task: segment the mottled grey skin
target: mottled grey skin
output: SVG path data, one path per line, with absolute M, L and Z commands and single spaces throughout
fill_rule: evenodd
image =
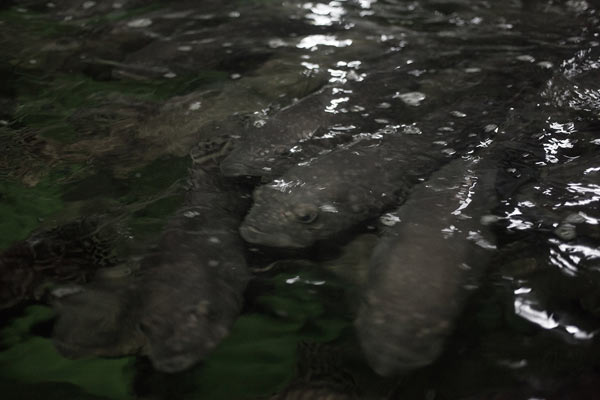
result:
M 137 310 L 137 301 L 131 275 L 121 277 L 96 277 L 93 282 L 84 286 L 70 286 L 58 288 L 53 293 L 55 297 L 52 304 L 57 316 L 53 332 L 53 342 L 58 351 L 65 357 L 76 358 L 95 356 L 103 356 L 116 357 L 140 352 L 144 346 L 145 339 L 137 326 L 136 314 Z
M 327 344 L 299 342 L 298 346 L 297 363 L 296 367 L 297 377 L 281 392 L 271 397 L 270 400 L 355 400 L 359 399 L 357 387 L 351 373 L 344 368 L 343 361 L 339 354 L 342 349 Z
M 354 140 L 356 135 L 365 132 L 374 132 L 384 127 L 378 120 L 392 119 L 396 123 L 411 121 L 413 110 L 400 101 L 392 99 L 395 92 L 404 90 L 413 83 L 395 71 L 373 73 L 363 81 L 347 83 L 340 88 L 328 86 L 283 109 L 264 121 L 264 125 L 260 127 L 256 126 L 245 132 L 234 150 L 221 164 L 221 170 L 225 176 L 251 176 L 272 177 L 279 176 L 292 166 L 323 154 Z M 380 107 L 380 103 L 385 103 L 385 107 Z
M 139 324 L 148 341 L 146 351 L 155 368 L 165 372 L 178 372 L 201 360 L 226 336 L 242 307 L 242 295 L 249 277 L 245 262 L 243 244 L 236 230 L 247 202 L 239 192 L 239 188 L 226 186 L 217 179 L 196 170 L 195 185 L 188 194 L 187 207 L 180 209 L 170 221 L 162 235 L 158 248 L 142 262 L 139 290 L 142 296 Z
M 285 154 L 298 142 L 310 138 L 322 127 L 328 126 L 333 114 L 323 113 L 330 100 L 332 87 L 326 87 L 281 110 L 267 120 L 261 120 L 255 121 L 254 126 L 248 130 L 240 140 L 233 152 L 221 162 L 221 170 L 224 175 L 229 177 L 242 176 L 262 176 L 271 172 L 271 164 L 280 157 Z
M 441 166 L 448 158 L 437 148 L 424 155 L 421 149 L 429 149 L 434 138 L 426 135 L 398 135 L 387 136 L 380 145 L 372 141 L 335 151 L 316 160 L 310 165 L 293 167 L 273 183 L 257 188 L 254 193 L 254 204 L 240 229 L 243 238 L 248 242 L 275 247 L 299 248 L 309 246 L 318 240 L 329 238 L 361 222 L 378 215 L 384 210 L 400 203 L 414 184 Z
M 370 132 L 364 138 L 308 162 L 292 166 L 272 183 L 258 188 L 254 194 L 254 204 L 240 230 L 243 237 L 249 242 L 268 246 L 298 248 L 310 246 L 316 241 L 329 238 L 401 204 L 412 187 L 453 158 L 493 136 L 497 130 L 496 124 L 505 118 L 505 110 L 519 100 L 512 89 L 499 90 L 490 101 L 487 85 L 499 78 L 495 73 L 467 86 L 469 95 L 449 100 L 467 90 L 463 87 L 446 89 L 433 85 L 422 106 L 407 106 L 400 110 L 392 106 L 383 109 L 392 113 L 375 114 L 387 117 L 375 130 L 372 124 L 382 120 L 356 115 L 350 119 L 359 132 Z M 391 97 L 384 94 L 397 87 L 394 83 L 396 74 L 383 72 L 374 77 L 365 91 L 365 105 L 375 105 L 382 99 Z M 452 77 L 456 84 L 462 83 L 465 73 L 452 75 L 453 70 L 443 71 Z M 482 104 L 491 109 L 482 114 Z M 406 125 L 405 118 L 413 122 Z
M 488 173 L 473 172 L 474 160 L 457 159 L 435 173 L 427 182 L 417 186 L 404 205 L 396 211 L 401 221 L 384 233 L 372 256 L 368 282 L 355 324 L 364 353 L 371 367 L 380 375 L 387 376 L 409 371 L 432 363 L 442 351 L 445 339 L 450 335 L 469 291 L 469 285 L 475 286 L 483 268 L 495 249 L 492 238 L 480 221 L 480 217 L 494 206 L 493 180 Z
M 228 186 L 217 177 L 198 169 L 193 172 L 192 187 L 187 194 L 185 205 L 169 220 L 157 246 L 142 259 L 139 271 L 116 288 L 97 284 L 83 288 L 84 292 L 65 297 L 57 306 L 59 317 L 55 327 L 54 339 L 58 349 L 67 356 L 76 357 L 92 355 L 124 355 L 141 351 L 148 356 L 156 369 L 165 372 L 176 372 L 186 369 L 201 360 L 226 336 L 242 307 L 242 295 L 249 277 L 245 262 L 243 245 L 237 229 L 248 201 L 244 199 L 238 187 Z

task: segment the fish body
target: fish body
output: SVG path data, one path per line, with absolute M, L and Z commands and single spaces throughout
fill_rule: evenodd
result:
M 266 121 L 260 119 L 255 121 L 252 127 L 247 131 L 234 151 L 221 162 L 221 170 L 224 175 L 229 177 L 246 175 L 255 176 L 261 176 L 268 172 L 269 164 L 277 158 L 288 152 L 289 149 L 299 142 L 310 138 L 323 126 L 327 125 L 331 116 L 322 112 L 329 103 L 329 93 L 332 89 L 327 87 L 305 97 L 297 102 L 282 109 Z
M 254 204 L 239 230 L 246 241 L 267 246 L 296 248 L 307 247 L 320 240 L 332 237 L 362 222 L 379 215 L 384 210 L 392 207 L 403 200 L 412 186 L 448 161 L 448 156 L 437 149 L 427 154 L 422 149 L 429 148 L 433 139 L 424 135 L 390 135 L 379 144 L 375 141 L 367 141 L 361 144 L 337 150 L 318 159 L 306 166 L 297 166 L 290 169 L 280 178 L 267 185 L 257 188 L 254 193 Z
M 413 83 L 401 77 L 397 71 L 375 73 L 361 81 L 348 83 L 341 87 L 329 85 L 284 108 L 268 118 L 256 121 L 254 126 L 245 132 L 234 151 L 221 163 L 221 170 L 225 176 L 251 176 L 274 177 L 279 176 L 292 166 L 306 162 L 356 140 L 363 133 L 384 128 L 386 120 L 402 121 L 409 122 L 413 116 L 409 106 L 398 100 L 392 100 L 395 93 L 404 90 Z
M 245 261 L 243 245 L 237 230 L 246 201 L 237 190 L 223 184 L 218 178 L 197 170 L 192 180 L 193 185 L 187 196 L 186 205 L 172 217 L 162 235 L 156 251 L 148 255 L 142 262 L 138 286 L 138 296 L 141 302 L 139 324 L 147 340 L 146 352 L 156 369 L 166 372 L 176 372 L 186 369 L 202 359 L 226 336 L 242 307 L 242 296 L 249 277 Z
M 156 369 L 165 372 L 177 372 L 188 368 L 202 359 L 226 336 L 242 307 L 242 298 L 249 276 L 245 261 L 243 244 L 237 229 L 248 203 L 238 188 L 225 185 L 218 176 L 197 168 L 192 173 L 191 183 L 184 205 L 169 219 L 157 245 L 141 259 L 139 269 L 130 276 L 109 282 L 97 281 L 82 287 L 74 293 L 56 301 L 55 308 L 59 316 L 54 329 L 54 340 L 57 347 L 64 355 L 71 357 L 98 355 L 114 356 L 141 352 L 147 355 Z
M 329 238 L 398 206 L 403 202 L 414 185 L 427 179 L 429 175 L 457 156 L 471 152 L 477 146 L 485 146 L 499 131 L 498 125 L 506 119 L 506 110 L 523 98 L 507 85 L 490 99 L 488 85 L 500 77 L 495 72 L 475 82 L 469 82 L 467 74 L 453 74 L 454 70 L 438 71 L 449 81 L 447 86 L 433 85 L 426 96 L 418 92 L 402 93 L 402 104 L 414 102 L 423 105 L 383 108 L 382 120 L 374 117 L 379 111 L 367 118 L 356 115 L 350 118 L 358 133 L 353 141 L 325 154 L 292 166 L 272 182 L 256 189 L 254 193 L 254 204 L 240 229 L 245 241 L 266 246 L 300 248 L 309 246 L 317 241 Z M 372 84 L 365 89 L 365 104 L 375 105 L 381 99 L 397 97 L 386 95 L 396 87 L 393 73 L 382 73 L 373 78 Z
M 118 277 L 98 276 L 91 282 L 85 285 L 72 285 L 59 287 L 52 291 L 52 306 L 57 316 L 53 329 L 52 337 L 54 346 L 65 357 L 74 359 L 94 356 L 117 357 L 139 353 L 145 344 L 145 339 L 137 327 L 137 314 L 138 306 L 135 294 L 135 288 L 132 284 L 131 274 L 124 274 Z M 126 266 L 118 266 L 117 269 L 126 269 Z
M 477 163 L 472 159 L 458 158 L 433 174 L 429 180 L 415 187 L 409 198 L 395 213 L 399 221 L 386 231 L 375 248 L 371 259 L 368 282 L 355 324 L 364 354 L 372 368 L 381 375 L 387 376 L 412 370 L 432 363 L 441 353 L 446 338 L 450 335 L 470 289 L 474 288 L 483 268 L 495 249 L 493 238 L 479 219 L 494 206 L 495 197 L 490 172 L 476 172 Z

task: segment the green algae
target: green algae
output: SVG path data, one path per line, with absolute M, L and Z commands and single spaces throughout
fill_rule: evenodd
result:
M 75 385 L 90 394 L 117 400 L 130 398 L 131 394 L 130 384 L 133 376 L 133 358 L 103 359 L 94 358 L 77 360 L 68 360 L 61 356 L 55 349 L 50 339 L 32 335 L 30 330 L 34 325 L 48 320 L 54 316 L 50 308 L 39 306 L 28 307 L 24 315 L 16 319 L 7 327 L 0 332 L 3 345 L 9 347 L 0 352 L 0 374 L 3 380 L 9 380 L 24 384 L 59 383 L 67 383 Z
M 225 73 L 217 71 L 200 71 L 191 76 L 183 76 L 172 79 L 161 79 L 138 81 L 100 81 L 81 74 L 56 74 L 55 78 L 48 81 L 44 79 L 37 81 L 34 76 L 28 76 L 21 73 L 20 80 L 25 81 L 20 87 L 17 109 L 15 113 L 15 119 L 19 124 L 37 129 L 45 136 L 69 144 L 82 138 L 76 128 L 69 120 L 76 110 L 98 106 L 110 100 L 111 94 L 127 99 L 156 102 L 175 95 L 185 94 L 205 85 L 221 81 L 227 78 Z
M 134 237 L 150 237 L 160 232 L 168 217 L 174 213 L 183 201 L 182 183 L 187 175 L 187 170 L 190 165 L 189 157 L 182 157 L 178 158 L 168 158 L 156 160 L 145 166 L 130 173 L 128 179 L 121 181 L 129 190 L 118 198 L 123 205 L 131 205 L 134 209 L 129 220 L 129 226 Z
M 142 209 L 135 212 L 129 222 L 129 226 L 133 236 L 139 238 L 150 237 L 160 233 L 166 222 L 168 217 L 174 213 L 182 204 L 184 197 L 181 193 L 168 197 L 159 199 L 149 204 Z
M 42 221 L 61 210 L 64 205 L 61 199 L 61 189 L 51 177 L 46 177 L 34 187 L 27 187 L 20 183 L 7 181 L 0 181 L 0 250 L 8 247 L 12 242 L 26 238 L 29 233 L 39 226 Z
M 286 283 L 296 275 L 282 274 L 272 278 L 275 289 L 257 298 L 254 304 L 261 309 L 242 315 L 233 327 L 231 334 L 201 366 L 169 378 L 179 398 L 226 399 L 265 396 L 283 389 L 294 376 L 298 342 L 305 341 L 328 342 L 336 339 L 351 323 L 346 319 L 329 315 L 329 308 L 322 303 L 322 293 L 311 284 L 301 280 L 296 284 Z M 182 194 L 175 188 L 186 175 L 190 159 L 183 157 L 157 160 L 128 174 L 126 178 L 109 177 L 99 189 L 97 178 L 108 171 L 84 172 L 82 179 L 63 185 L 61 180 L 74 176 L 68 169 L 52 171 L 48 177 L 31 189 L 16 183 L 0 183 L 0 248 L 25 237 L 42 223 L 76 201 L 90 202 L 96 197 L 110 198 L 128 209 L 128 226 L 135 237 L 159 232 L 167 218 L 181 204 Z M 45 71 L 46 60 L 40 58 L 37 63 L 29 63 L 28 54 L 19 51 L 7 58 L 17 79 L 10 84 L 15 87 L 17 104 L 15 119 L 17 125 L 37 129 L 46 137 L 64 143 L 75 143 L 83 137 L 70 119 L 77 110 L 99 106 L 113 95 L 156 104 L 175 95 L 182 95 L 204 87 L 218 86 L 229 80 L 229 74 L 222 71 L 202 71 L 169 79 L 119 80 L 106 81 L 94 79 L 84 74 Z M 97 396 L 119 400 L 132 397 L 131 384 L 134 373 L 133 358 L 68 360 L 58 354 L 49 339 L 30 333 L 35 325 L 51 319 L 54 315 L 48 307 L 32 306 L 23 316 L 12 321 L 0 334 L 4 348 L 0 353 L 0 388 L 16 392 L 27 386 L 45 391 L 45 400 L 56 398 L 63 392 L 66 398 L 89 398 Z M 35 42 L 42 38 L 76 36 L 84 31 L 83 27 L 57 21 L 31 12 L 23 13 L 10 9 L 0 13 L 0 19 L 7 19 L 13 31 L 23 24 L 27 28 L 20 33 L 23 42 Z M 89 26 L 132 17 L 142 9 L 77 20 Z M 311 273 L 300 274 L 304 280 L 319 279 Z
M 292 285 L 286 283 L 290 278 L 290 274 L 279 274 L 272 279 L 273 283 L 292 286 L 292 293 L 276 289 L 256 299 L 262 311 L 253 311 L 243 314 L 234 325 L 230 334 L 217 348 L 203 364 L 183 373 L 171 375 L 152 372 L 141 377 L 150 381 L 144 383 L 143 393 L 148 390 L 154 395 L 163 393 L 161 398 L 206 399 L 259 398 L 283 390 L 295 376 L 298 344 L 303 341 L 324 343 L 336 340 L 350 324 L 350 320 L 331 315 L 320 290 L 308 290 L 315 273 L 311 272 Z M 31 306 L 26 309 L 24 315 L 15 319 L 0 332 L 0 337 L 3 350 L 0 354 L 0 387 L 23 389 L 20 385 L 41 385 L 47 389 L 51 398 L 62 392 L 73 393 L 79 398 L 86 398 L 85 393 L 117 400 L 135 397 L 131 390 L 135 372 L 133 358 L 67 360 L 58 354 L 49 339 L 31 334 L 32 330 L 36 325 L 50 320 L 54 315 L 51 309 L 41 306 Z M 265 298 L 278 300 L 264 302 Z M 84 392 L 78 394 L 77 388 Z
M 69 400 L 106 400 L 107 398 L 89 394 L 82 390 L 77 386 L 69 383 L 63 382 L 25 383 L 21 383 L 10 381 L 5 381 L 0 378 L 0 390 L 3 400 Z
M 48 320 L 54 317 L 54 313 L 50 308 L 42 306 L 30 306 L 22 316 L 13 320 L 10 325 L 4 327 L 0 333 L 0 342 L 2 346 L 7 347 L 17 344 L 23 340 L 23 338 L 28 336 L 33 326 L 39 322 Z

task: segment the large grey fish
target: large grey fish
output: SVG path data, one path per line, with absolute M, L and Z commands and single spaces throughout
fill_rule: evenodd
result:
M 527 84 L 540 78 L 523 77 L 522 67 L 513 65 L 510 61 L 498 59 L 485 75 L 477 75 L 455 65 L 463 52 L 475 65 L 479 55 L 466 51 L 421 59 L 412 64 L 409 71 L 397 66 L 402 61 L 394 58 L 375 64 L 366 76 L 360 75 L 357 81 L 329 85 L 270 116 L 258 121 L 254 127 L 244 131 L 234 150 L 221 164 L 221 170 L 225 176 L 258 176 L 271 178 L 280 176 L 289 168 L 312 160 L 362 137 L 366 133 L 391 130 L 396 127 L 437 120 L 438 128 L 445 124 L 449 132 L 454 123 L 448 112 L 453 111 L 457 117 L 484 115 L 506 109 L 506 101 L 518 94 L 512 85 L 518 81 L 521 89 Z M 413 72 L 419 70 L 428 72 L 422 76 Z M 494 96 L 490 97 L 490 87 L 494 87 Z M 486 53 L 486 62 L 491 63 L 490 56 Z M 506 80 L 505 75 L 512 77 Z
M 52 291 L 53 298 L 52 306 L 57 315 L 53 330 L 53 344 L 63 356 L 70 358 L 77 358 L 95 356 L 115 357 L 139 353 L 145 345 L 145 338 L 137 326 L 137 313 L 138 307 L 134 283 L 132 279 L 132 268 L 127 265 L 120 265 L 97 274 L 91 282 L 85 285 L 72 285 L 58 287 Z
M 239 176 L 246 175 L 259 176 L 263 175 L 270 162 L 284 154 L 296 143 L 309 138 L 313 136 L 321 126 L 327 125 L 331 115 L 322 112 L 329 105 L 331 88 L 326 87 L 279 111 L 267 121 L 260 119 L 254 122 L 254 126 L 247 131 L 234 151 L 221 162 L 221 171 L 226 176 Z
M 477 159 L 458 158 L 432 175 L 428 181 L 415 187 L 408 200 L 395 212 L 398 222 L 384 233 L 373 253 L 364 297 L 355 323 L 364 353 L 371 367 L 378 373 L 385 376 L 409 371 L 432 363 L 442 351 L 445 340 L 451 333 L 471 286 L 475 286 L 483 268 L 495 249 L 493 237 L 480 219 L 495 206 L 494 170 L 481 170 Z
M 140 327 L 147 339 L 147 353 L 155 368 L 167 372 L 176 372 L 187 368 L 204 358 L 226 335 L 241 310 L 243 295 L 249 276 L 245 261 L 243 243 L 237 230 L 247 203 L 238 187 L 229 187 L 217 178 L 196 171 L 197 176 L 192 180 L 196 186 L 188 194 L 188 206 L 179 210 L 164 230 L 157 251 L 142 262 L 142 274 L 139 285 L 139 295 L 142 303 L 140 311 Z
M 147 354 L 156 369 L 165 372 L 176 372 L 187 368 L 201 360 L 226 336 L 242 307 L 242 295 L 249 277 L 245 261 L 243 245 L 237 229 L 248 202 L 237 187 L 223 183 L 217 174 L 209 174 L 198 168 L 194 170 L 185 204 L 168 222 L 156 247 L 141 260 L 139 270 L 127 278 L 97 281 L 57 300 L 55 306 L 59 316 L 54 329 L 54 340 L 57 347 L 64 355 L 72 357 L 95 355 L 113 356 L 141 352 Z
M 403 77 L 396 71 L 375 73 L 359 82 L 352 82 L 342 87 L 327 86 L 284 108 L 265 120 L 258 120 L 253 127 L 245 132 L 234 150 L 221 164 L 221 170 L 225 176 L 278 176 L 290 167 L 332 150 L 336 147 L 350 142 L 360 133 L 383 127 L 382 122 L 389 118 L 397 123 L 411 121 L 414 110 L 401 101 L 391 101 L 395 93 L 405 91 L 414 82 Z
M 403 93 L 399 95 L 403 103 L 422 103 L 408 118 L 412 123 L 403 122 L 406 116 L 391 116 L 375 130 L 369 121 L 354 117 L 359 132 L 368 132 L 363 139 L 337 149 L 325 155 L 291 167 L 276 180 L 255 190 L 254 203 L 241 228 L 242 235 L 247 242 L 278 247 L 307 247 L 319 240 L 329 238 L 399 205 L 406 197 L 413 185 L 425 179 L 433 172 L 468 148 L 490 139 L 498 130 L 498 124 L 506 118 L 506 110 L 543 81 L 538 77 L 521 80 L 526 87 L 521 93 L 508 84 L 522 77 L 511 63 L 502 64 L 500 59 L 498 64 L 507 68 L 494 70 L 482 78 L 472 81 L 467 74 L 450 69 L 438 72 L 443 79 L 431 83 L 425 93 L 431 93 L 431 100 L 424 93 L 416 92 Z M 382 73 L 378 78 L 384 83 L 394 74 Z M 373 84 L 372 90 L 376 99 L 382 87 Z M 494 97 L 489 96 L 490 86 L 495 88 Z M 511 79 L 504 78 L 510 71 Z
M 433 134 L 412 135 L 396 133 L 388 135 L 382 139 L 381 143 L 371 140 L 335 151 L 316 160 L 308 166 L 297 166 L 290 169 L 280 178 L 271 183 L 257 188 L 254 193 L 254 204 L 240 229 L 243 238 L 249 242 L 268 246 L 296 248 L 309 246 L 318 240 L 329 238 L 377 215 L 403 201 L 411 187 L 426 177 L 450 159 L 448 148 L 434 145 L 437 136 Z

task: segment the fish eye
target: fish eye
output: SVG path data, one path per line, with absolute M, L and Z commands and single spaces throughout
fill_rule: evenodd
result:
M 296 218 L 296 220 L 302 223 L 307 224 L 311 223 L 317 219 L 318 215 L 318 208 L 312 205 L 308 204 L 300 204 L 295 208 L 293 212 Z

